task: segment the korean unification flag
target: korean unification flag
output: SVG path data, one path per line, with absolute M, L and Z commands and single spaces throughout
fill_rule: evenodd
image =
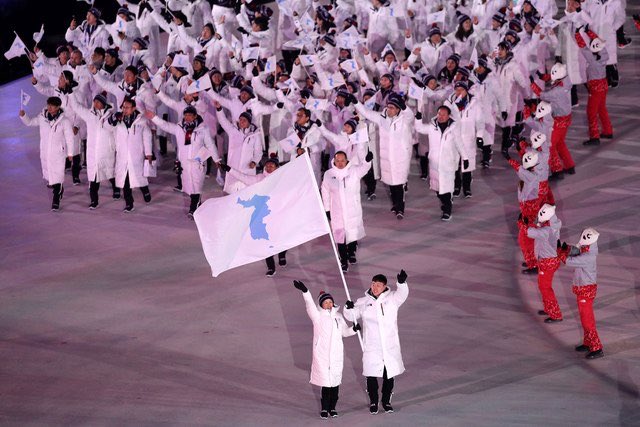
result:
M 194 216 L 205 256 L 215 277 L 227 270 L 257 261 L 262 261 L 268 257 L 302 244 L 308 241 L 329 233 L 329 227 L 308 156 L 303 154 L 278 169 L 263 180 L 228 196 L 208 199 L 196 211 Z
M 276 0 L 276 2 L 281 13 L 287 16 L 293 16 L 293 11 L 291 5 L 289 4 L 289 0 Z
M 259 56 L 259 47 L 247 47 L 242 49 L 242 60 L 246 62 L 250 60 L 257 60 Z
M 40 42 L 44 34 L 44 25 L 43 23 L 39 32 L 33 33 L 33 39 L 37 45 Z
M 328 100 L 324 99 L 320 99 L 309 97 L 305 105 L 306 108 L 310 110 L 316 111 L 320 111 L 325 110 L 328 106 Z
M 315 55 L 299 55 L 300 62 L 302 66 L 311 66 L 315 64 L 317 60 L 317 56 Z
M 422 102 L 424 93 L 424 89 L 420 87 L 413 81 L 410 82 L 408 89 L 408 97 L 417 100 L 418 102 Z
M 207 90 L 212 88 L 211 81 L 209 75 L 205 74 L 204 76 L 191 83 L 188 87 L 186 93 L 189 94 Z
M 190 64 L 188 55 L 182 54 L 176 54 L 172 61 L 171 65 L 172 67 L 188 69 L 190 66 Z
M 345 84 L 344 78 L 339 71 L 329 75 L 323 74 L 319 74 L 319 79 L 321 83 L 322 88 L 326 90 L 332 90 L 341 86 Z
M 274 55 L 267 59 L 266 64 L 265 62 L 264 72 L 268 73 L 272 73 L 276 71 L 276 56 Z
M 445 9 L 441 10 L 441 11 L 428 14 L 427 17 L 427 23 L 431 24 L 434 23 L 444 23 L 445 21 Z
M 9 50 L 3 54 L 7 60 L 9 60 L 26 54 L 25 50 L 26 46 L 17 34 Z
M 300 143 L 300 138 L 294 133 L 288 136 L 284 139 L 280 141 L 279 140 L 279 144 L 284 151 L 288 153 L 290 153 L 294 151 L 299 143 Z
M 27 106 L 30 101 L 31 97 L 28 94 L 21 90 L 21 106 L 23 107 Z
M 340 63 L 340 68 L 348 72 L 349 73 L 357 72 L 358 70 L 357 63 L 355 59 L 350 59 L 344 61 Z

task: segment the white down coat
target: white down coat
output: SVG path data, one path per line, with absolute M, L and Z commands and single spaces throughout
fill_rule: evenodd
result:
M 325 211 L 331 212 L 331 229 L 337 243 L 350 243 L 362 239 L 365 235 L 363 222 L 360 189 L 360 181 L 371 167 L 369 162 L 353 166 L 349 162 L 343 170 L 333 167 L 325 172 L 321 187 L 322 198 Z
M 355 331 L 347 325 L 343 317 L 338 311 L 338 307 L 334 306 L 330 311 L 316 305 L 309 291 L 303 293 L 307 313 L 313 324 L 314 335 L 313 340 L 313 354 L 310 377 L 310 383 L 322 387 L 335 387 L 341 384 L 343 368 L 344 354 L 342 338 L 355 335 Z
M 364 296 L 355 301 L 353 309 L 343 309 L 344 316 L 348 320 L 355 322 L 359 319 L 363 329 L 363 376 L 382 377 L 386 366 L 388 378 L 392 378 L 403 373 L 405 369 L 403 363 L 397 323 L 398 308 L 407 300 L 409 291 L 407 282 L 401 284 L 397 282 L 397 288 L 394 292 L 388 288 L 376 299 L 368 290 Z
M 168 122 L 163 120 L 156 115 L 152 120 L 155 125 L 162 130 L 175 136 L 177 144 L 177 157 L 180 162 L 183 169 L 182 174 L 182 190 L 186 195 L 201 194 L 205 178 L 206 170 L 206 161 L 209 157 L 213 158 L 214 162 L 219 162 L 221 159 L 213 142 L 209 128 L 203 122 L 192 131 L 190 144 L 186 145 L 185 140 L 186 133 L 184 129 L 181 125 Z
M 460 135 L 460 127 L 458 122 L 454 121 L 442 133 L 437 123 L 436 117 L 427 124 L 421 123 L 423 122 L 415 119 L 415 128 L 417 132 L 427 134 L 429 139 L 429 172 L 430 188 L 440 194 L 452 193 L 454 189 L 455 172 L 457 169 L 460 161 L 460 157 L 467 159 Z
M 385 112 L 381 114 L 367 109 L 359 102 L 356 106 L 358 113 L 378 125 L 379 133 L 379 154 L 381 178 L 382 182 L 389 185 L 402 185 L 406 183 L 408 179 L 413 146 L 413 139 L 411 126 L 413 115 L 409 109 L 402 111 L 396 117 L 388 117 Z
M 483 138 L 485 131 L 485 117 L 488 111 L 491 107 L 482 103 L 478 97 L 473 96 L 464 109 L 460 111 L 455 103 L 456 96 L 454 92 L 444 103 L 452 110 L 452 115 L 460 126 L 460 136 L 462 143 L 465 156 L 469 161 L 469 167 L 465 168 L 461 164 L 462 172 L 470 172 L 475 170 L 476 166 L 476 155 L 477 151 L 476 138 Z
M 137 188 L 147 186 L 148 182 L 147 178 L 143 175 L 145 156 L 152 156 L 152 136 L 148 121 L 140 113 L 129 129 L 121 120 L 116 124 L 115 129 L 116 151 L 116 186 L 120 188 L 124 187 L 127 174 L 129 175 L 130 188 Z
M 87 165 L 87 176 L 89 181 L 101 182 L 115 177 L 115 149 L 114 130 L 113 126 L 108 123 L 109 116 L 114 112 L 110 105 L 100 111 L 94 108 L 88 109 L 80 105 L 74 98 L 70 97 L 75 113 L 86 123 L 87 131 L 86 161 Z
M 514 57 L 510 61 L 502 65 L 497 66 L 495 71 L 499 80 L 499 85 L 502 89 L 502 93 L 506 95 L 497 98 L 498 103 L 499 115 L 503 112 L 507 112 L 507 118 L 505 121 L 500 117 L 498 124 L 503 127 L 515 126 L 516 113 L 522 109 L 523 102 L 524 98 L 529 98 L 529 81 L 525 76 L 521 67 Z
M 40 132 L 40 156 L 43 178 L 51 185 L 63 183 L 65 175 L 65 161 L 72 150 L 74 136 L 71 122 L 65 116 L 63 111 L 56 120 L 50 121 L 46 118 L 46 109 L 36 117 L 30 118 L 26 115 L 21 117 L 22 122 L 28 126 L 39 126 Z

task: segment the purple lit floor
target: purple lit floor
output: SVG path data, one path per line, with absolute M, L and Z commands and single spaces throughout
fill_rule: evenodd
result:
M 16 114 L 20 88 L 34 96 L 27 111 L 33 115 L 43 102 L 25 79 L 0 88 L 0 183 L 2 227 L 0 237 L 0 424 L 5 425 L 212 425 L 244 426 L 319 425 L 319 390 L 309 384 L 312 328 L 292 279 L 305 281 L 315 296 L 321 289 L 332 292 L 340 304 L 345 298 L 327 237 L 289 251 L 289 266 L 268 280 L 263 263 L 244 266 L 211 279 L 194 224 L 186 218 L 187 198 L 170 190 L 174 180 L 168 161 L 151 187 L 153 202 L 145 207 L 138 192 L 135 214 L 122 214 L 123 202 L 111 200 L 105 188 L 97 211 L 88 211 L 88 186 L 67 186 L 61 212 L 50 213 L 50 193 L 41 180 L 36 129 L 23 127 Z M 582 338 L 568 267 L 558 272 L 555 287 L 566 320 L 549 326 L 535 313 L 541 307 L 534 278 L 519 274 L 521 258 L 515 239 L 517 209 L 514 174 L 498 154 L 490 171 L 476 171 L 472 200 L 455 200 L 452 223 L 441 223 L 437 199 L 418 178 L 416 164 L 411 173 L 405 221 L 391 217 L 386 190 L 380 187 L 378 201 L 363 202 L 367 234 L 358 252 L 359 263 L 346 275 L 353 296 L 361 295 L 373 273 L 384 273 L 393 278 L 401 267 L 409 273 L 410 296 L 398 315 L 406 373 L 396 379 L 395 414 L 368 415 L 361 367 L 361 352 L 355 337 L 345 340 L 345 367 L 338 406 L 340 423 L 359 425 L 507 426 L 640 425 L 639 233 L 637 216 L 640 209 L 640 145 L 637 109 L 640 92 L 639 38 L 634 35 L 634 43 L 621 53 L 622 86 L 610 92 L 609 103 L 617 138 L 596 148 L 584 148 L 580 143 L 586 136 L 586 91 L 580 87 L 581 105 L 575 111 L 568 142 L 577 161 L 577 173 L 554 185 L 563 239 L 574 243 L 583 227 L 594 226 L 600 231 L 599 292 L 594 308 L 606 358 L 588 362 L 572 349 Z M 205 183 L 205 199 L 222 195 L 213 178 Z

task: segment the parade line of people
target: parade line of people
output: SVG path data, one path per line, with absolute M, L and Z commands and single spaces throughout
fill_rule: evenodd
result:
M 55 58 L 47 58 L 37 45 L 29 55 L 33 68 L 32 87 L 47 97 L 46 106 L 35 118 L 19 112 L 23 124 L 39 128 L 42 174 L 53 194 L 51 210 L 61 210 L 67 168 L 74 186 L 82 184 L 82 164 L 86 165 L 90 210 L 100 207 L 100 184 L 108 182 L 113 200 L 124 199 L 124 213 L 135 211 L 134 189 L 139 188 L 145 203 L 152 202 L 153 179 L 169 158 L 177 179 L 174 190 L 189 196 L 188 218 L 199 208 L 207 176 L 214 176 L 227 195 L 260 181 L 295 156 L 309 156 L 337 245 L 343 273 L 356 263 L 357 244 L 365 237 L 361 197 L 375 201 L 378 180 L 389 187 L 391 213 L 399 220 L 404 219 L 409 171 L 415 161 L 422 179 L 438 197 L 442 221 L 452 221 L 455 198 L 472 198 L 475 167 L 490 169 L 495 161 L 493 145 L 499 136 L 498 151 L 516 171 L 519 211 L 517 240 L 523 255 L 523 274 L 537 274 L 544 322 L 552 324 L 563 319 L 552 285 L 554 273 L 563 264 L 575 268 L 573 284 L 585 337 L 578 347 L 590 360 L 604 355 L 596 329 L 592 306 L 597 287 L 596 266 L 598 232 L 591 227 L 584 230 L 575 246 L 561 242 L 556 203 L 549 181 L 560 181 L 577 170 L 565 137 L 572 124 L 572 111 L 579 106 L 577 84 L 587 86 L 588 148 L 615 137 L 607 106 L 607 92 L 620 84 L 616 52 L 631 43 L 624 33 L 625 9 L 624 1 L 569 0 L 561 12 L 554 1 L 456 0 L 283 0 L 269 6 L 246 0 L 121 1 L 116 17 L 107 17 L 92 6 L 80 24 L 73 18 Z M 341 316 L 330 294 L 322 293 L 316 305 L 305 285 L 297 281 L 315 330 L 311 382 L 322 387 L 322 418 L 334 417 L 342 370 L 342 338 L 362 329 L 364 336 L 363 362 L 372 413 L 378 413 L 378 377 L 382 377 L 381 408 L 390 413 L 394 377 L 404 372 L 396 322 L 398 308 L 407 298 L 406 272 L 400 272 L 395 290 L 389 289 L 385 275 L 375 275 L 365 296 L 353 303 L 348 300 Z M 277 273 L 274 257 L 266 260 L 268 278 Z M 278 266 L 286 266 L 286 251 L 278 254 Z

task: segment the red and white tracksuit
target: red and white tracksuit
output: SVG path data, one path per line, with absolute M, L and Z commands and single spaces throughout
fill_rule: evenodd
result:
M 552 286 L 554 274 L 560 265 L 560 258 L 558 258 L 556 243 L 559 237 L 562 222 L 554 215 L 551 220 L 537 226 L 532 226 L 527 229 L 527 236 L 534 239 L 534 251 L 538 261 L 538 286 L 542 299 L 544 310 L 552 320 L 562 320 L 562 314 Z
M 533 268 L 537 266 L 537 260 L 534 251 L 534 243 L 533 239 L 527 236 L 527 226 L 534 223 L 541 205 L 538 195 L 539 193 L 539 178 L 534 171 L 525 169 L 516 161 L 510 158 L 509 163 L 516 171 L 520 180 L 518 187 L 518 199 L 520 208 L 521 216 L 518 222 L 518 242 L 528 269 Z

